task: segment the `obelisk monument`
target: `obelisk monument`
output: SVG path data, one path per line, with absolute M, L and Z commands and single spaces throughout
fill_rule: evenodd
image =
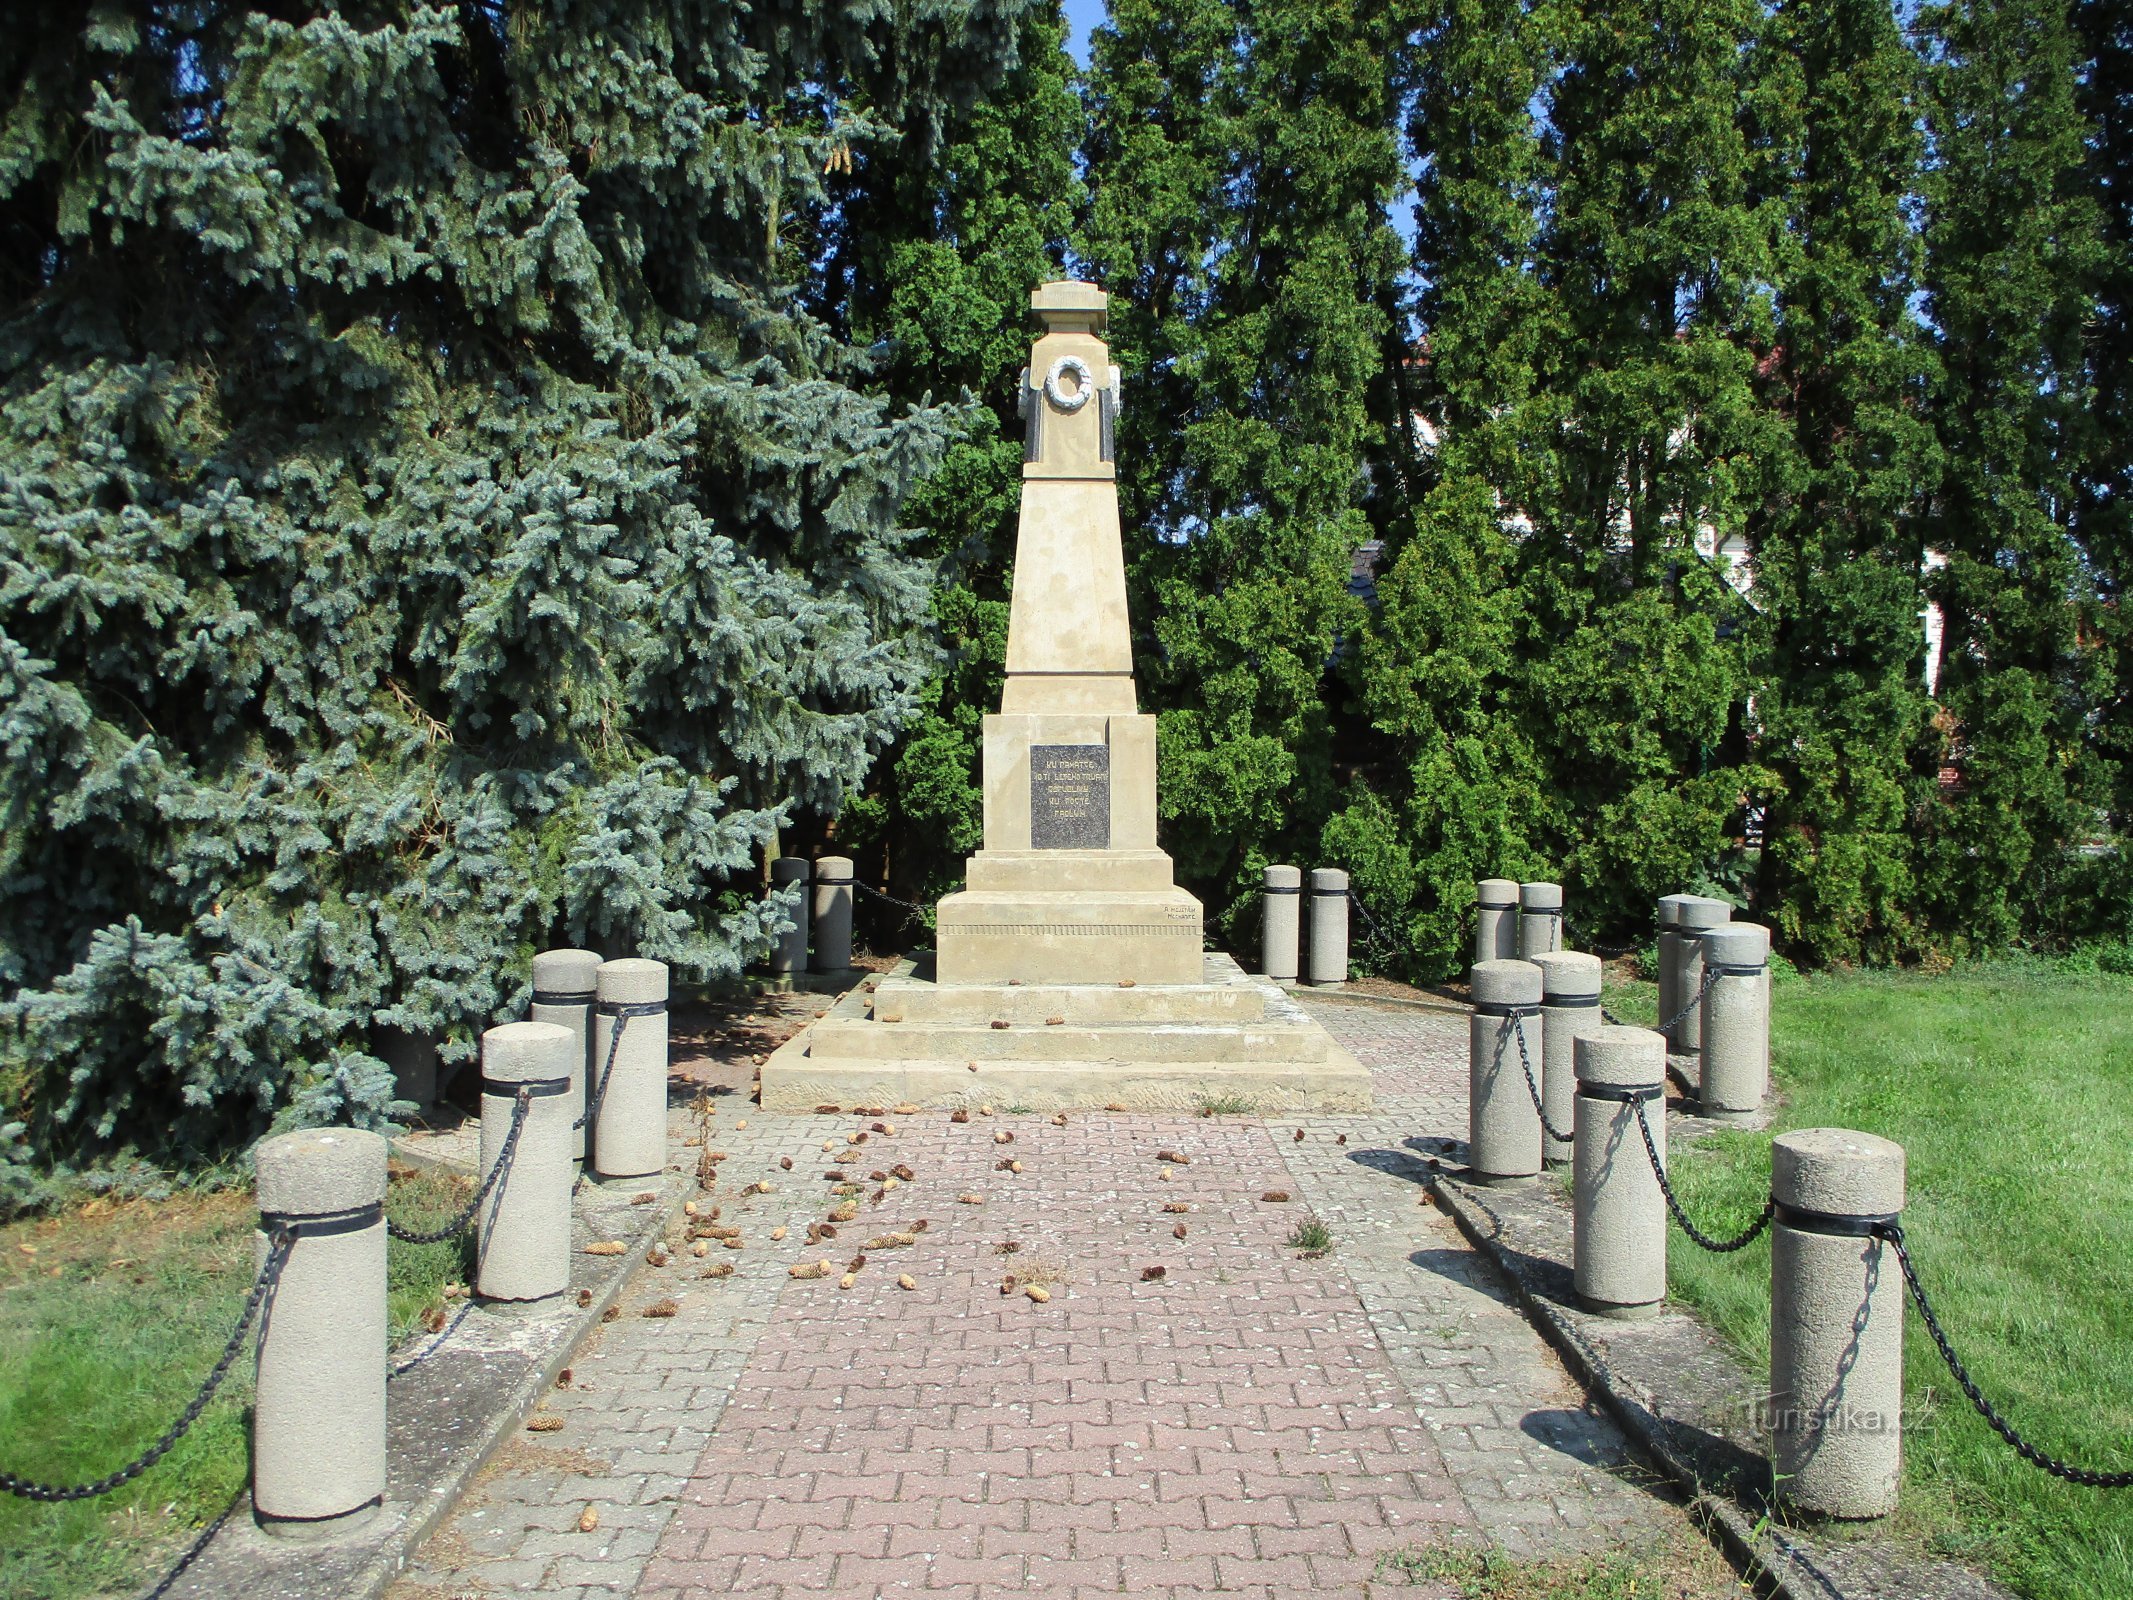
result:
M 1028 427 L 1001 712 L 984 721 L 984 847 L 969 860 L 965 890 L 939 902 L 936 982 L 941 984 L 1074 983 L 1196 984 L 1203 980 L 1202 906 L 1174 883 L 1170 858 L 1156 846 L 1156 718 L 1137 711 L 1113 446 L 1121 385 L 1104 341 L 1107 296 L 1091 284 L 1067 281 L 1042 284 L 1030 301 L 1044 328 L 1021 379 L 1021 407 Z

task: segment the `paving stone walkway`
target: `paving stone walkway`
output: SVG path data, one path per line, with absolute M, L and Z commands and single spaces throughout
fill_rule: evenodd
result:
M 520 1435 L 419 1555 L 394 1600 L 509 1594 L 699 1600 L 716 1595 L 1362 1595 L 1385 1556 L 1417 1543 L 1480 1538 L 1519 1554 L 1563 1554 L 1664 1540 L 1680 1523 L 1458 1234 L 1419 1194 L 1421 1159 L 1463 1136 L 1466 1021 L 1454 1014 L 1320 1003 L 1312 1011 L 1375 1074 L 1375 1115 L 1296 1119 L 996 1114 L 956 1124 L 943 1112 L 883 1118 L 762 1114 L 744 1100 L 750 1058 L 781 1030 L 712 1036 L 685 1074 L 725 1093 L 711 1143 L 726 1154 L 716 1201 L 745 1246 L 648 1270 L 547 1407 L 560 1429 Z M 858 1178 L 902 1164 L 914 1174 L 817 1246 L 805 1234 L 826 1215 L 829 1161 Z M 1327 1225 L 1334 1248 L 1312 1259 L 1284 1244 L 1306 1213 Z M 999 1292 L 1006 1274 L 1043 1281 L 1049 1302 Z M 830 1278 L 794 1280 L 789 1267 L 830 1259 Z M 849 1290 L 838 1279 L 856 1254 L 868 1257 Z M 679 1306 L 670 1318 L 640 1314 L 664 1298 Z M 897 1131 L 845 1142 L 880 1119 Z M 794 996 L 783 1027 L 811 1003 Z

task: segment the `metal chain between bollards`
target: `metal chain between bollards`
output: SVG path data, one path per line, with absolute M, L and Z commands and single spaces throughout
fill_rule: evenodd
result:
M 1658 1024 L 1654 1031 L 1668 1035 L 1692 1012 L 1696 1010 L 1722 973 L 1716 968 L 1706 964 L 1701 985 L 1695 995 L 1682 1005 L 1672 1018 Z
M 423 1231 L 409 1229 L 387 1219 L 388 1232 L 391 1238 L 408 1244 L 425 1245 L 440 1243 L 454 1237 L 467 1228 L 490 1193 L 504 1177 L 513 1160 L 520 1135 L 530 1107 L 531 1091 L 523 1087 L 516 1093 L 511 1122 L 497 1160 L 465 1207 L 450 1223 L 439 1229 Z
M 613 1003 L 607 1013 L 614 1018 L 606 1059 L 586 1111 L 572 1122 L 573 1133 L 595 1122 L 604 1099 L 619 1047 L 629 1019 L 634 1016 L 659 1014 L 667 1009 L 665 1001 Z
M 267 1257 L 256 1278 L 238 1320 L 220 1356 L 189 1405 L 155 1443 L 133 1461 L 114 1473 L 82 1485 L 49 1485 L 0 1471 L 0 1490 L 23 1499 L 51 1504 L 84 1500 L 106 1495 L 137 1477 L 161 1460 L 187 1433 L 211 1401 L 240 1352 L 247 1332 L 263 1303 L 274 1288 L 296 1240 L 295 1232 L 283 1229 L 272 1236 Z
M 855 877 L 852 881 L 857 888 L 876 899 L 903 909 L 907 914 L 907 921 L 921 918 L 928 908 L 922 904 L 906 900 L 874 887 Z
M 2053 1476 L 2086 1488 L 2133 1488 L 2133 1471 L 2103 1472 L 2077 1467 L 2048 1455 L 2026 1439 L 2003 1418 L 1983 1394 L 1955 1352 L 1925 1292 L 1910 1255 L 1900 1222 L 1876 1224 L 1872 1235 L 1889 1243 L 1894 1249 L 1910 1293 L 1920 1315 L 1953 1377 L 1978 1414 L 2024 1459 Z
M 1528 1012 L 1506 1016 L 1500 1026 L 1496 1048 L 1496 1064 L 1501 1065 L 1505 1034 L 1514 1034 L 1517 1038 L 1520 1061 L 1531 1100 L 1542 1128 L 1549 1138 L 1559 1143 L 1574 1143 L 1574 1135 L 1557 1130 L 1549 1121 L 1543 1103 L 1541 1092 L 1533 1074 L 1523 1029 L 1516 1025 L 1522 1015 L 1533 1014 Z
M 1719 1240 L 1703 1233 L 1688 1216 L 1675 1195 L 1649 1125 L 1645 1107 L 1647 1102 L 1641 1099 L 1634 1102 L 1635 1116 L 1651 1166 L 1669 1211 L 1693 1243 L 1707 1251 L 1721 1254 L 1737 1252 L 1751 1243 L 1769 1227 L 1775 1213 L 1775 1199 L 1768 1199 L 1761 1214 L 1746 1230 L 1729 1240 Z

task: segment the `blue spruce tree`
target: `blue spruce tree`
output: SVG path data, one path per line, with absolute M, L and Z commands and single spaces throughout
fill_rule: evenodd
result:
M 932 661 L 929 570 L 900 524 L 903 500 L 964 423 L 960 409 L 902 403 L 874 380 L 819 281 L 850 224 L 839 179 L 930 161 L 941 122 L 1010 64 L 1020 6 L 602 0 L 566 7 L 195 4 L 26 10 L 0 42 L 0 461 L 0 992 L 7 995 L 0 1110 L 42 1155 L 76 1160 L 124 1145 L 172 1159 L 228 1148 L 278 1118 L 373 1120 L 389 1113 L 392 1080 L 366 1042 L 385 1025 L 439 1033 L 451 1054 L 522 998 L 530 953 L 558 939 L 638 951 L 699 979 L 737 970 L 777 925 L 760 858 L 788 817 L 836 811 L 907 718 Z

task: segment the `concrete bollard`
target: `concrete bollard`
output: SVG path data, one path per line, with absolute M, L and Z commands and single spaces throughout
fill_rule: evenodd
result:
M 1689 1003 L 1695 998 L 1704 978 L 1701 937 L 1704 930 L 1726 924 L 1731 916 L 1730 904 L 1705 896 L 1683 896 L 1677 911 L 1677 935 L 1673 1009 L 1662 1014 L 1662 1022 L 1688 1007 L 1668 1036 L 1670 1052 L 1694 1056 L 1700 1051 L 1701 1009 Z
M 1348 975 L 1349 913 L 1349 875 L 1342 869 L 1322 868 L 1310 871 L 1309 895 L 1310 940 L 1307 982 L 1317 987 L 1346 983 Z
M 1752 923 L 1729 923 L 1701 934 L 1703 968 L 1712 981 L 1702 1003 L 1699 1064 L 1699 1109 L 1704 1116 L 1723 1121 L 1746 1121 L 1759 1111 L 1767 1091 L 1768 1036 L 1770 1019 L 1767 977 L 1769 930 Z
M 815 859 L 812 913 L 814 950 L 812 970 L 819 973 L 842 973 L 851 967 L 854 883 L 854 862 L 848 857 L 826 856 Z
M 645 1176 L 663 1171 L 666 1159 L 669 975 L 665 963 L 642 959 L 605 961 L 599 970 L 592 1065 L 598 1108 L 589 1128 L 593 1168 L 602 1177 Z M 610 1042 L 618 1025 L 622 1028 L 621 1041 L 611 1049 Z M 606 1075 L 604 1093 L 599 1086 L 601 1073 Z
M 1299 972 L 1302 871 L 1291 865 L 1268 865 L 1263 872 L 1263 906 L 1262 972 L 1276 982 L 1295 982 Z
M 1574 1042 L 1603 1026 L 1601 1007 L 1602 965 L 1597 956 L 1573 951 L 1551 951 L 1531 958 L 1542 971 L 1541 1025 L 1542 1043 L 1542 1097 L 1547 1119 L 1542 1131 L 1544 1161 L 1556 1165 L 1572 1160 L 1572 1141 L 1550 1138 L 1547 1126 L 1567 1132 L 1572 1128 L 1575 1093 Z
M 770 863 L 770 872 L 773 889 L 782 889 L 794 883 L 801 884 L 800 895 L 789 913 L 794 926 L 777 936 L 770 953 L 769 969 L 774 975 L 789 978 L 807 971 L 808 961 L 811 892 L 807 886 L 811 865 L 805 857 L 781 856 Z
M 571 1072 L 571 1119 L 583 1118 L 587 1103 L 593 1008 L 596 998 L 597 974 L 602 958 L 598 953 L 578 948 L 541 952 L 534 957 L 532 967 L 532 1002 L 529 1008 L 530 1021 L 560 1025 L 572 1031 L 577 1044 Z M 570 1133 L 570 1153 L 574 1160 L 583 1160 L 587 1149 L 586 1128 L 578 1125 Z
M 1537 1081 L 1541 1068 L 1543 1044 L 1539 1013 L 1542 990 L 1542 970 L 1530 962 L 1495 960 L 1478 963 L 1470 971 L 1470 990 L 1475 1007 L 1470 1022 L 1470 1112 L 1469 1167 L 1477 1182 L 1506 1182 L 1534 1176 L 1541 1170 L 1541 1128 L 1520 1060 L 1520 1039 Z
M 1473 963 L 1516 958 L 1520 885 L 1512 880 L 1487 879 L 1476 882 L 1476 925 Z
M 1896 1508 L 1901 1461 L 1902 1349 L 1905 1285 L 1893 1251 L 1867 1231 L 1872 1222 L 1894 1219 L 1905 1200 L 1905 1153 L 1900 1144 L 1839 1128 L 1783 1133 L 1772 1144 L 1772 1185 L 1771 1462 L 1782 1498 L 1800 1509 L 1835 1518 L 1872 1518 Z
M 1606 1025 L 1576 1041 L 1575 1157 L 1573 1166 L 1574 1286 L 1583 1306 L 1595 1314 L 1632 1321 L 1657 1316 L 1666 1293 L 1667 1210 L 1638 1121 L 1640 1106 L 1661 1161 L 1665 1160 L 1664 1092 L 1666 1053 L 1664 1037 L 1652 1029 Z
M 1677 989 L 1680 958 L 1679 908 L 1682 902 L 1694 897 L 1682 894 L 1662 896 L 1658 902 L 1657 925 L 1657 1001 L 1658 1017 L 1662 1023 L 1673 1016 L 1679 1004 Z M 1666 1034 L 1671 1048 L 1671 1031 Z
M 486 1300 L 531 1302 L 562 1293 L 569 1284 L 572 1164 L 572 1067 L 584 1061 L 570 1028 L 531 1020 L 487 1029 L 482 1040 L 481 1171 L 485 1178 L 502 1156 L 521 1089 L 529 1095 L 512 1162 L 478 1212 L 477 1292 Z
M 1516 932 L 1517 958 L 1531 961 L 1536 955 L 1563 949 L 1563 892 L 1560 885 L 1546 882 L 1530 882 L 1520 885 L 1520 906 Z
M 435 1034 L 394 1026 L 379 1026 L 373 1030 L 372 1052 L 394 1073 L 394 1099 L 410 1102 L 420 1107 L 431 1107 L 437 1102 L 439 1088 L 438 1043 Z
M 262 1304 L 253 1421 L 253 1498 L 256 1521 L 269 1532 L 297 1538 L 341 1532 L 381 1504 L 386 1482 L 387 1236 L 383 1207 L 387 1175 L 387 1141 L 372 1132 L 333 1127 L 285 1134 L 262 1141 L 254 1150 L 260 1220 L 257 1257 L 263 1265 L 278 1229 L 296 1233 L 274 1290 Z

